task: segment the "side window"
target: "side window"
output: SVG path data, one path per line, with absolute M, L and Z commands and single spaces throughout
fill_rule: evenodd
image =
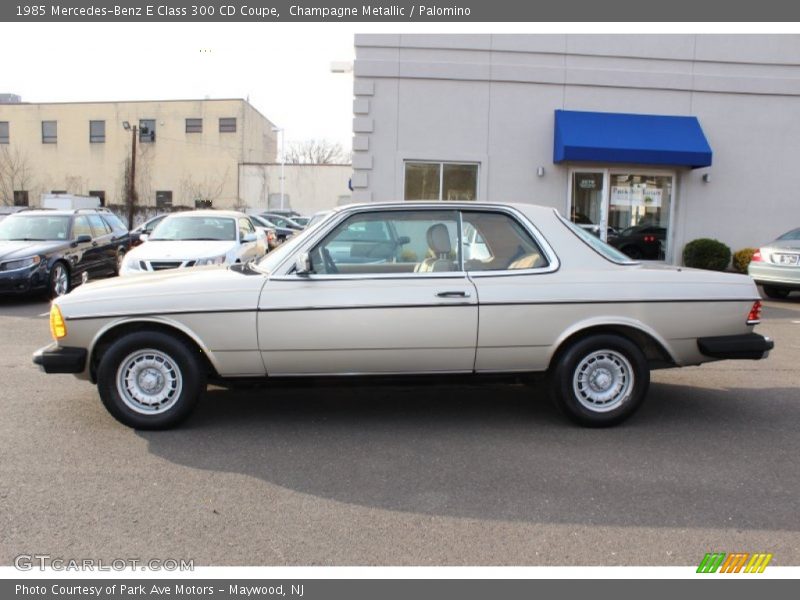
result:
M 245 236 L 249 234 L 254 233 L 254 229 L 252 224 L 249 219 L 238 219 L 239 237 L 241 241 Z
M 124 223 L 117 216 L 112 213 L 104 213 L 102 217 L 116 234 L 118 235 L 126 233 L 128 230 Z
M 546 267 L 548 262 L 542 250 L 525 229 L 510 215 L 493 212 L 466 211 L 462 213 L 463 225 L 463 236 L 462 240 L 465 270 L 469 271 L 514 270 Z
M 362 213 L 354 215 L 338 226 L 310 252 L 313 271 L 318 274 L 375 274 L 449 272 L 459 271 L 460 258 L 458 254 L 458 220 L 456 211 L 438 211 L 405 210 Z
M 74 220 L 73 225 L 73 229 L 72 238 L 75 239 L 79 236 L 83 235 L 87 235 L 93 238 L 93 233 L 90 226 L 89 222 L 86 216 L 77 216 Z
M 98 214 L 92 214 L 87 216 L 93 233 L 93 237 L 101 237 L 108 234 L 111 230 L 105 222 Z

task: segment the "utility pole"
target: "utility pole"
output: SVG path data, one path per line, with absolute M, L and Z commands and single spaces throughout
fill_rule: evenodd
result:
M 126 120 L 123 124 L 123 128 L 131 131 L 132 138 L 131 141 L 131 159 L 129 172 L 128 193 L 126 201 L 127 207 L 128 226 L 129 230 L 133 229 L 134 215 L 134 211 L 136 203 L 135 176 L 136 164 L 136 145 L 138 130 L 136 125 L 132 126 Z

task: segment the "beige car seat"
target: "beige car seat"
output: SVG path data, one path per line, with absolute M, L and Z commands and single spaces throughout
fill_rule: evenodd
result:
M 416 266 L 415 272 L 443 272 L 456 270 L 456 264 L 451 258 L 452 246 L 449 232 L 446 225 L 438 222 L 427 229 L 427 242 L 430 250 L 433 254 L 433 257 L 427 258 Z

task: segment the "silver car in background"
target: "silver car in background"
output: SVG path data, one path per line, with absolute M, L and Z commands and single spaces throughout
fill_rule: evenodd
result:
M 757 284 L 762 285 L 765 295 L 771 298 L 778 299 L 786 298 L 792 290 L 800 290 L 800 228 L 796 228 L 780 236 L 775 240 L 762 247 L 754 254 L 748 267 L 748 274 L 754 279 Z

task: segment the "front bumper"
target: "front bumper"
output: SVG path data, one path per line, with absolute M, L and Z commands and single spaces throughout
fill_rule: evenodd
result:
M 774 346 L 773 340 L 755 333 L 737 335 L 698 338 L 697 343 L 701 353 L 712 358 L 723 359 L 745 359 L 756 360 L 766 358 Z
M 33 355 L 33 363 L 39 365 L 44 372 L 49 374 L 60 373 L 70 373 L 74 374 L 83 372 L 85 368 L 87 356 L 87 350 L 83 348 L 71 347 L 59 347 L 55 342 L 36 351 Z

